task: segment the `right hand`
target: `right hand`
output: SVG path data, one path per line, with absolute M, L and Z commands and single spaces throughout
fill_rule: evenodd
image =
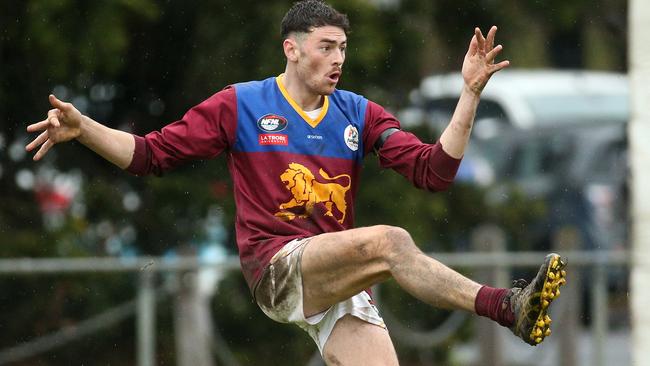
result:
M 495 58 L 504 48 L 500 45 L 494 46 L 494 42 L 497 29 L 497 26 L 492 26 L 489 31 L 486 39 L 479 28 L 475 28 L 474 35 L 471 40 L 467 54 L 465 56 L 462 68 L 462 75 L 466 86 L 476 95 L 480 95 L 483 89 L 492 75 L 502 69 L 509 66 L 509 62 L 507 60 L 495 63 Z
M 32 124 L 27 127 L 27 132 L 37 132 L 42 131 L 42 133 L 26 146 L 26 151 L 31 151 L 40 145 L 40 148 L 33 157 L 34 162 L 40 160 L 55 144 L 68 141 L 79 137 L 81 133 L 81 124 L 84 117 L 72 104 L 63 102 L 55 97 L 51 93 L 48 100 L 54 109 L 49 110 L 45 120 Z

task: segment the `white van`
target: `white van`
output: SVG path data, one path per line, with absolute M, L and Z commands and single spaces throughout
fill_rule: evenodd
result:
M 525 129 L 540 125 L 560 124 L 568 120 L 574 123 L 587 123 L 617 121 L 626 121 L 629 114 L 628 91 L 628 82 L 626 74 L 610 72 L 559 70 L 527 70 L 507 69 L 494 74 L 482 94 L 477 119 L 498 118 L 516 127 Z M 419 88 L 410 93 L 411 105 L 426 113 L 440 114 L 453 111 L 463 86 L 463 80 L 460 72 L 436 75 L 425 78 Z
M 543 237 L 559 225 L 572 224 L 578 226 L 585 239 L 585 246 L 593 248 L 621 248 L 626 242 L 627 190 L 627 142 L 626 123 L 629 118 L 628 83 L 626 74 L 606 72 L 547 70 L 512 70 L 506 69 L 494 75 L 483 92 L 477 113 L 472 139 L 456 179 L 489 187 L 492 198 L 506 197 L 514 190 L 525 193 L 529 197 L 547 202 L 549 216 L 539 225 L 540 231 L 532 249 L 545 249 L 549 238 Z M 440 131 L 446 126 L 456 105 L 463 83 L 461 73 L 430 76 L 422 81 L 420 87 L 411 93 L 412 106 L 398 114 L 405 126 L 425 124 Z

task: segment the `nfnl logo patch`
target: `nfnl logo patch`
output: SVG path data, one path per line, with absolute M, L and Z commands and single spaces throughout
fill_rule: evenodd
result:
M 283 134 L 259 134 L 258 137 L 259 145 L 288 145 L 288 136 Z
M 279 115 L 273 114 L 267 114 L 260 118 L 257 123 L 259 129 L 265 132 L 278 132 L 284 130 L 287 126 L 288 122 L 287 119 Z

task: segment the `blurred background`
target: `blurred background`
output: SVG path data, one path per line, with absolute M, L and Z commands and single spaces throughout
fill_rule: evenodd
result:
M 43 119 L 50 108 L 46 97 L 51 92 L 107 126 L 141 134 L 160 128 L 228 84 L 278 75 L 285 69 L 278 24 L 293 1 L 24 0 L 4 0 L 0 5 L 0 337 L 0 365 L 321 365 L 316 346 L 299 328 L 274 324 L 256 308 L 235 262 L 233 190 L 223 157 L 194 163 L 159 178 L 129 176 L 76 142 L 55 147 L 42 162 L 34 163 L 23 148 L 33 137 L 24 132 L 27 125 Z M 379 169 L 376 157 L 367 156 L 357 207 L 356 225 L 387 224 L 405 227 L 425 252 L 437 253 L 442 261 L 482 281 L 509 286 L 509 278 L 530 277 L 548 249 L 586 251 L 580 258 L 571 258 L 570 285 L 557 306 L 562 332 L 534 350 L 480 319 L 427 307 L 389 282 L 376 288 L 377 299 L 390 328 L 403 365 L 547 365 L 629 364 L 628 270 L 625 253 L 629 249 L 626 124 L 629 120 L 627 65 L 627 0 L 522 1 L 334 0 L 330 3 L 349 16 L 352 25 L 344 76 L 339 87 L 359 93 L 385 106 L 422 139 L 433 143 L 452 115 L 462 83 L 459 71 L 474 27 L 498 26 L 497 42 L 505 46 L 500 58 L 510 60 L 511 67 L 493 77 L 483 95 L 471 143 L 454 186 L 447 192 L 434 194 L 418 191 L 396 173 Z M 40 263 L 16 258 L 41 258 Z

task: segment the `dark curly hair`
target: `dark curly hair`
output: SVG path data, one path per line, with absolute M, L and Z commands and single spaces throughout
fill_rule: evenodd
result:
M 306 33 L 312 32 L 313 28 L 325 26 L 335 26 L 341 28 L 347 34 L 349 30 L 349 23 L 347 15 L 340 13 L 328 4 L 321 0 L 305 0 L 297 2 L 288 10 L 283 19 L 281 25 L 281 35 L 284 40 L 291 32 Z

